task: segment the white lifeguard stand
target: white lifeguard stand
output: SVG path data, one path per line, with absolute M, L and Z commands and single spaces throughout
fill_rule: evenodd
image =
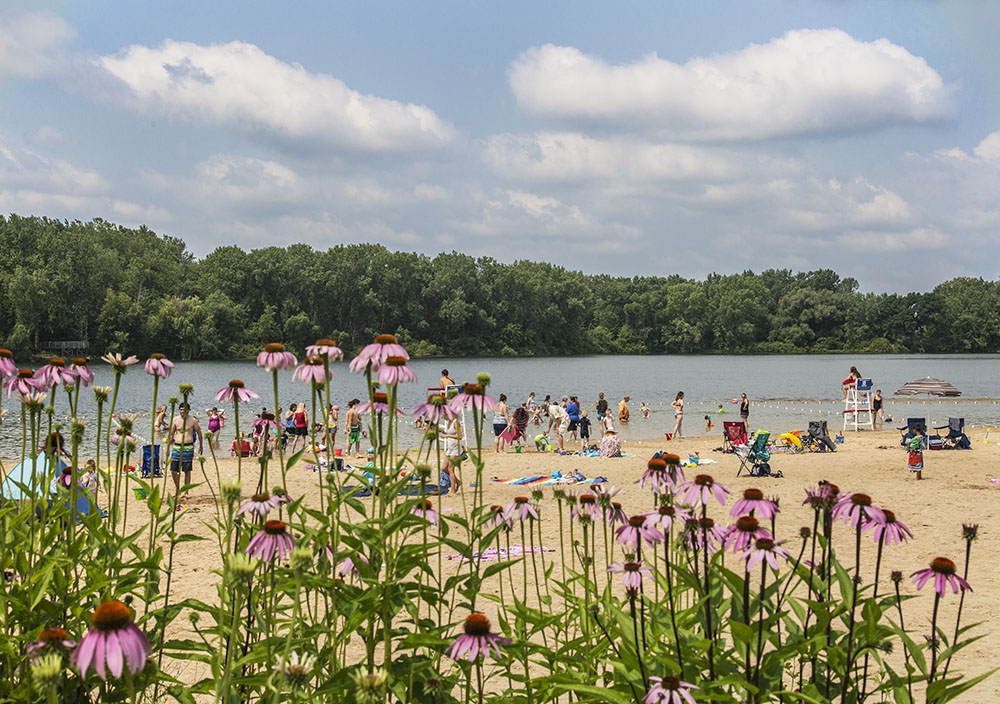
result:
M 863 428 L 874 430 L 874 415 L 871 404 L 871 391 L 873 384 L 873 379 L 856 379 L 855 385 L 848 387 L 845 402 L 843 430 L 852 429 L 857 432 Z

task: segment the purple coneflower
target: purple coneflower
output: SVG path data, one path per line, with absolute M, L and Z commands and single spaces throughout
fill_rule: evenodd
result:
M 0 379 L 5 379 L 17 375 L 18 369 L 14 362 L 12 352 L 6 349 L 0 349 Z
M 508 532 L 512 527 L 512 521 L 509 519 L 503 506 L 493 504 L 490 508 L 491 513 L 486 525 L 487 530 L 491 531 L 500 526 L 504 526 Z
M 406 358 L 399 356 L 388 356 L 379 368 L 377 378 L 379 382 L 388 386 L 392 386 L 401 383 L 415 382 L 417 378 L 415 372 L 406 363 Z
M 622 583 L 625 588 L 633 592 L 639 592 L 643 575 L 649 577 L 653 571 L 650 567 L 639 562 L 627 562 L 621 563 L 615 562 L 608 567 L 607 572 L 615 574 L 622 574 Z
M 585 517 L 587 521 L 593 521 L 598 514 L 599 516 L 599 511 L 596 505 L 596 496 L 592 494 L 581 494 L 578 500 L 578 506 L 574 506 L 571 510 L 571 518 L 578 520 Z
M 695 704 L 695 700 L 687 690 L 700 688 L 696 686 L 682 681 L 675 677 L 667 676 L 662 678 L 658 677 L 650 677 L 651 686 L 644 698 L 644 704 Z
M 890 510 L 882 509 L 883 519 L 869 522 L 867 527 L 874 526 L 873 537 L 876 543 L 879 543 L 884 533 L 884 542 L 888 544 L 899 544 L 912 537 L 911 533 L 906 526 L 897 520 L 895 514 Z
M 370 363 L 372 373 L 376 372 L 389 356 L 409 359 L 409 355 L 394 335 L 382 334 L 375 337 L 374 343 L 365 346 L 350 363 L 348 368 L 355 373 L 364 373 Z
M 612 502 L 609 508 L 604 511 L 605 518 L 609 526 L 613 527 L 617 525 L 623 525 L 628 523 L 629 519 L 622 506 L 619 502 Z
M 8 379 L 5 383 L 8 399 L 13 392 L 27 396 L 34 392 L 47 390 L 47 388 L 38 384 L 34 378 L 34 372 L 29 369 L 20 369 L 17 374 Z
M 755 542 L 754 546 L 746 551 L 744 555 L 746 561 L 746 569 L 748 572 L 754 569 L 757 565 L 766 560 L 772 569 L 778 570 L 778 556 L 788 561 L 790 554 L 780 545 L 785 541 L 775 541 L 770 538 L 758 538 Z
M 929 568 L 912 573 L 913 581 L 918 589 L 922 589 L 926 582 L 932 578 L 934 579 L 934 587 L 939 597 L 944 597 L 949 583 L 956 594 L 960 591 L 972 591 L 971 587 L 965 579 L 957 575 L 955 563 L 949 559 L 937 556 L 930 564 Z
M 628 552 L 634 554 L 638 553 L 641 541 L 645 541 L 648 545 L 652 546 L 664 540 L 664 535 L 654 526 L 646 525 L 645 516 L 639 515 L 629 518 L 628 523 L 619 527 L 616 531 L 616 537 L 620 545 Z
M 592 488 L 599 502 L 607 503 L 616 496 L 621 493 L 621 489 L 610 484 L 595 484 Z
M 715 481 L 712 476 L 705 474 L 699 474 L 692 480 L 686 481 L 681 488 L 681 501 L 687 505 L 708 504 L 709 499 L 713 496 L 724 506 L 729 491 L 723 486 Z
M 263 527 L 250 541 L 246 549 L 246 553 L 264 560 L 271 560 L 277 551 L 279 560 L 283 560 L 295 547 L 294 539 L 288 534 L 285 522 L 275 520 L 266 521 Z
M 175 364 L 169 360 L 161 353 L 152 353 L 145 363 L 145 369 L 146 373 L 153 376 L 157 376 L 164 379 L 169 377 Z
M 670 532 L 675 521 L 683 522 L 687 520 L 691 517 L 690 512 L 685 509 L 665 504 L 657 507 L 656 510 L 645 514 L 645 520 L 648 525 L 658 527 L 665 534 Z
M 707 549 L 710 555 L 716 552 L 722 544 L 726 536 L 726 530 L 720 526 L 716 526 L 712 518 L 695 519 L 693 517 L 686 521 L 683 536 L 686 545 L 692 549 Z
M 821 482 L 816 489 L 806 489 L 807 496 L 802 505 L 808 505 L 816 511 L 831 509 L 836 502 L 838 498 L 840 491 L 837 485 L 826 482 Z
M 361 562 L 368 564 L 368 560 L 359 552 L 355 552 L 353 556 L 348 556 L 336 565 L 336 570 L 340 577 L 345 579 L 349 577 L 353 579 L 360 578 L 358 567 L 358 563 Z
M 731 549 L 734 554 L 749 549 L 752 543 L 759 538 L 772 538 L 769 532 L 759 525 L 758 520 L 751 516 L 742 516 L 728 530 L 724 543 L 727 550 Z
M 327 381 L 332 378 L 332 372 L 329 372 L 322 358 L 313 356 L 309 356 L 304 359 L 302 364 L 295 369 L 292 376 L 293 380 L 322 385 Z
M 433 525 L 438 525 L 439 520 L 439 516 L 431 501 L 426 499 L 421 499 L 411 510 L 412 514 L 429 522 Z
M 88 360 L 85 358 L 75 358 L 72 362 L 71 370 L 85 387 L 90 385 L 93 381 L 94 377 L 94 372 L 89 366 Z
M 531 505 L 527 497 L 520 496 L 515 498 L 505 509 L 506 518 L 513 523 L 514 521 L 523 522 L 526 520 L 538 520 L 539 516 L 535 507 Z
M 884 520 L 884 514 L 882 510 L 872 505 L 871 497 L 862 493 L 854 493 L 839 499 L 833 508 L 832 516 L 835 520 L 843 518 L 844 522 L 856 528 L 860 523 L 865 530 L 869 523 Z
M 281 504 L 276 497 L 272 496 L 268 493 L 255 494 L 247 499 L 243 500 L 240 506 L 233 515 L 248 514 L 264 519 L 271 509 L 276 507 Z
M 342 360 L 344 355 L 342 351 L 333 340 L 325 339 L 320 339 L 313 345 L 307 346 L 306 351 L 307 356 L 323 358 L 322 357 L 326 356 L 328 360 L 332 361 L 337 360 Z
M 108 600 L 99 605 L 92 616 L 92 628 L 76 647 L 71 657 L 71 662 L 84 678 L 92 665 L 102 680 L 106 680 L 105 664 L 115 677 L 121 676 L 125 663 L 133 674 L 142 669 L 151 651 L 151 647 L 147 637 L 133 622 L 132 610 L 118 600 Z
M 46 648 L 62 648 L 68 650 L 72 650 L 76 645 L 76 641 L 70 638 L 68 633 L 64 629 L 55 627 L 42 630 L 37 640 L 29 644 L 26 648 L 26 655 L 29 660 L 34 660 L 41 655 Z
M 444 396 L 439 393 L 428 396 L 426 403 L 418 404 L 411 409 L 411 413 L 415 416 L 425 416 L 430 423 L 437 423 L 442 420 L 450 420 L 458 416 L 457 412 L 449 406 Z
M 120 353 L 107 353 L 100 358 L 112 367 L 112 371 L 118 374 L 124 373 L 129 366 L 138 362 L 138 358 L 134 355 L 130 355 L 126 358 Z
M 215 395 L 215 399 L 220 402 L 234 402 L 245 403 L 252 399 L 260 399 L 259 395 L 245 387 L 244 381 L 238 380 L 231 380 L 227 386 L 219 390 Z
M 372 400 L 358 404 L 357 409 L 359 413 L 372 413 L 385 415 L 389 413 L 388 394 L 381 392 L 374 392 L 372 395 Z M 397 407 L 394 414 L 398 417 L 405 417 L 405 412 Z
M 34 374 L 36 385 L 40 388 L 48 389 L 63 384 L 72 385 L 76 380 L 76 374 L 72 369 L 66 368 L 64 360 L 59 358 L 52 358 L 49 362 L 38 369 Z
M 510 640 L 502 636 L 492 633 L 489 619 L 483 614 L 474 612 L 467 617 L 464 624 L 464 634 L 458 637 L 447 650 L 447 655 L 454 660 L 464 659 L 473 663 L 481 654 L 485 657 L 492 650 L 496 659 L 500 659 L 502 654 L 499 646 L 509 644 Z
M 751 488 L 744 490 L 742 498 L 735 503 L 731 511 L 731 516 L 735 517 L 754 512 L 754 514 L 764 519 L 772 519 L 779 511 L 777 503 L 772 500 L 764 498 L 763 492 L 758 489 Z
M 289 369 L 295 366 L 297 362 L 295 355 L 288 351 L 283 344 L 277 343 L 270 343 L 264 346 L 264 350 L 260 352 L 257 358 L 257 366 L 262 367 L 271 372 Z
M 485 393 L 484 387 L 480 384 L 465 384 L 462 391 L 454 396 L 449 403 L 454 411 L 460 412 L 464 409 L 485 411 L 495 409 L 497 404 L 496 399 Z

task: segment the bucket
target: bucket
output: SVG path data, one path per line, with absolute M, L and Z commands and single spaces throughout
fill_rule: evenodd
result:
M 335 457 L 342 457 L 342 454 L 343 450 L 341 449 L 335 449 Z

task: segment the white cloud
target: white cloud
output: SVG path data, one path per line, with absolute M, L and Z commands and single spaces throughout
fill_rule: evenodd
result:
M 359 93 L 331 75 L 311 73 L 300 65 L 284 63 L 252 44 L 236 41 L 205 46 L 168 40 L 157 48 L 132 45 L 117 55 L 101 57 L 98 63 L 127 86 L 131 103 L 139 110 L 169 115 L 178 120 L 233 126 L 252 132 L 260 132 L 278 139 L 349 150 L 389 151 L 440 148 L 454 139 L 456 131 L 427 107 Z
M 993 160 L 1000 161 L 1000 131 L 992 133 L 982 140 L 974 150 L 975 155 L 984 160 Z
M 841 235 L 836 238 L 837 243 L 854 251 L 863 252 L 901 252 L 913 250 L 942 250 L 949 246 L 951 239 L 943 233 L 933 228 L 917 228 L 906 232 L 892 233 L 873 231 L 854 231 Z
M 70 140 L 66 133 L 59 129 L 50 125 L 41 125 L 28 136 L 28 142 L 33 145 L 44 148 L 50 148 L 62 145 L 68 143 Z
M 926 122 L 950 117 L 953 109 L 949 91 L 939 74 L 922 59 L 884 38 L 864 43 L 837 29 L 815 30 L 793 30 L 765 44 L 752 44 L 741 50 L 675 64 L 653 54 L 631 64 L 615 66 L 572 47 L 548 44 L 525 51 L 510 67 L 507 78 L 520 106 L 532 113 L 566 120 L 595 122 L 621 128 L 637 128 L 674 139 L 738 140 L 877 129 L 890 124 Z
M 74 37 L 75 33 L 66 21 L 59 17 L 47 14 L 26 12 L 17 10 L 0 11 L 0 77 L 5 75 L 14 77 L 33 78 L 44 75 L 56 65 L 62 45 Z
M 106 191 L 109 186 L 104 178 L 95 171 L 77 168 L 62 160 L 48 158 L 36 152 L 11 145 L 0 137 L 0 185 L 17 188 L 19 190 L 33 190 L 45 193 L 62 193 L 76 196 L 89 195 Z

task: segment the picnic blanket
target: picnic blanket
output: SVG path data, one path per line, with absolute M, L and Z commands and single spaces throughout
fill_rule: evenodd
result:
M 469 562 L 474 560 L 481 561 L 489 561 L 497 559 L 510 559 L 524 556 L 526 554 L 538 554 L 546 552 L 554 552 L 554 549 L 546 547 L 530 547 L 526 549 L 521 544 L 513 544 L 510 549 L 504 548 L 498 549 L 494 547 L 489 548 L 481 552 L 477 551 L 473 553 L 471 558 L 458 554 L 447 555 L 445 559 L 452 560 L 459 560 L 462 562 Z
M 589 479 L 578 471 L 574 470 L 572 474 L 564 475 L 558 470 L 550 475 L 536 475 L 519 478 L 509 478 L 505 479 L 495 477 L 490 480 L 495 483 L 520 486 L 537 484 L 545 486 L 546 485 L 588 484 L 589 485 L 599 484 L 608 482 L 607 477 L 598 477 Z

